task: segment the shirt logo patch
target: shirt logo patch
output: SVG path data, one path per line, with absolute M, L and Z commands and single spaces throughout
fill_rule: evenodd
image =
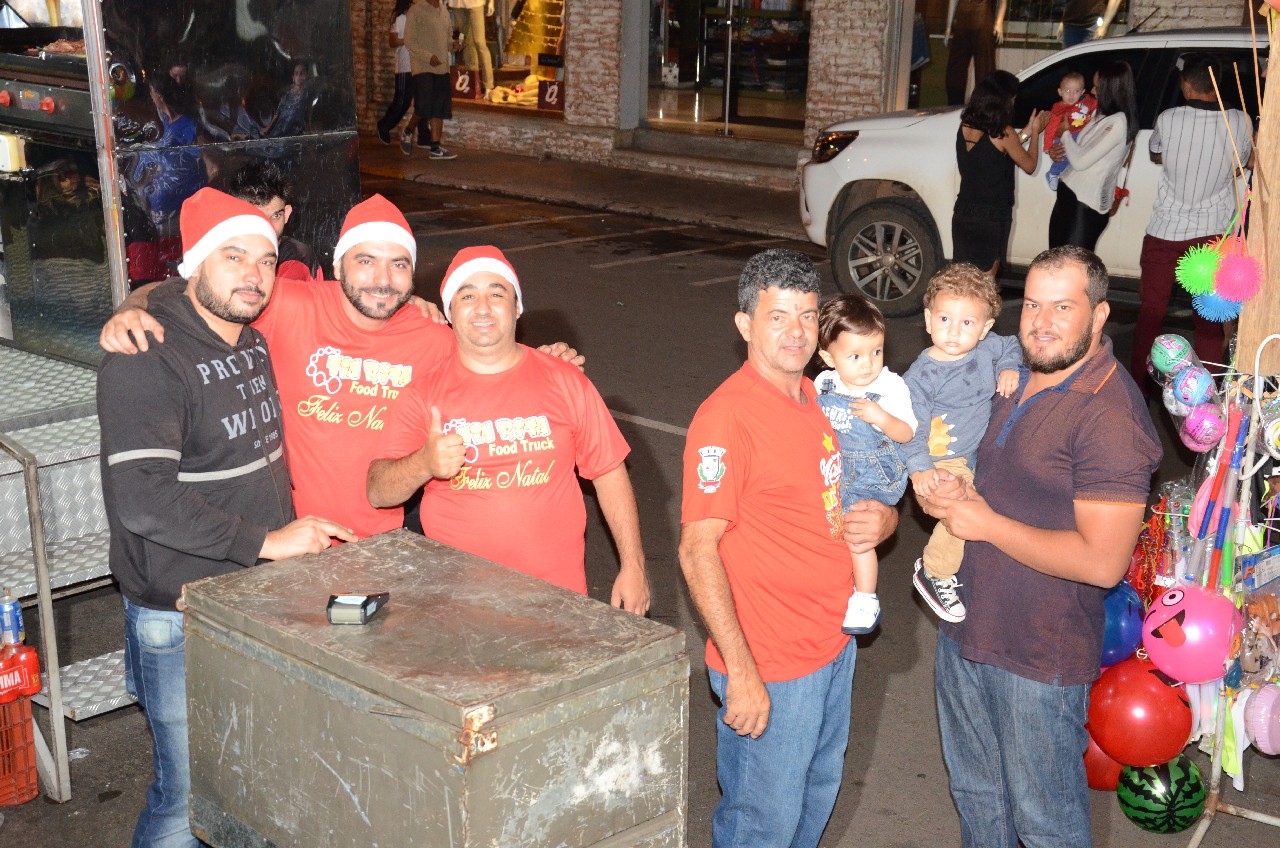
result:
M 698 465 L 697 470 L 699 481 L 699 489 L 707 493 L 714 493 L 718 488 L 720 482 L 727 470 L 723 459 L 726 449 L 718 446 L 707 446 L 698 450 L 701 460 Z

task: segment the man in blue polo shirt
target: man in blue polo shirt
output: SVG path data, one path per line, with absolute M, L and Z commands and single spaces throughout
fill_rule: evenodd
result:
M 967 545 L 959 574 L 966 621 L 940 627 L 935 664 L 936 691 L 943 750 L 966 847 L 1016 848 L 1018 842 L 1037 847 L 1087 848 L 1091 843 L 1089 798 L 1082 757 L 1088 740 L 1085 724 L 1090 684 L 1098 675 L 1104 625 L 1103 596 L 1123 578 L 1143 521 L 1151 476 L 1161 460 L 1161 447 L 1138 388 L 1113 355 L 1111 340 L 1101 334 L 1109 312 L 1106 269 L 1094 253 L 1069 245 L 1040 253 L 1028 272 L 1019 336 L 1025 361 L 1018 390 L 1010 398 L 994 397 L 989 428 L 980 446 L 973 487 L 957 484 L 921 505 Z

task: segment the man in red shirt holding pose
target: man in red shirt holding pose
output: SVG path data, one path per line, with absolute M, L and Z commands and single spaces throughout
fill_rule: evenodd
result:
M 713 848 L 815 848 L 829 819 L 839 789 L 848 737 L 856 645 L 841 629 L 853 578 L 849 551 L 868 551 L 897 529 L 897 511 L 874 500 L 855 503 L 848 514 L 840 514 L 841 455 L 832 427 L 816 401 L 814 385 L 802 374 L 817 348 L 819 279 L 809 259 L 793 250 L 768 250 L 749 260 L 739 281 L 736 326 L 747 344 L 747 362 L 702 404 L 690 425 L 684 454 L 682 524 L 679 557 L 693 599 L 710 634 L 706 657 L 711 687 L 722 704 L 717 725 L 717 772 L 723 795 L 713 819 Z
M 438 365 L 404 392 L 381 437 L 368 472 L 368 500 L 378 509 L 398 506 L 425 484 L 421 510 L 423 531 L 429 537 L 585 595 L 584 555 L 585 506 L 575 474 L 591 480 L 618 550 L 621 567 L 612 591 L 612 604 L 643 616 L 650 603 L 635 499 L 624 461 L 629 449 L 600 396 L 588 379 L 573 365 L 515 342 L 517 321 L 522 309 L 522 289 L 513 268 L 498 248 L 487 246 L 461 249 L 448 270 L 440 291 L 445 313 L 452 323 L 457 348 Z

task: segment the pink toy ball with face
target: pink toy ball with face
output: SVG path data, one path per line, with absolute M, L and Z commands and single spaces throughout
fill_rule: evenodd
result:
M 1173 378 L 1171 385 L 1178 400 L 1189 406 L 1196 406 L 1206 403 L 1213 394 L 1215 387 L 1214 380 L 1207 370 L 1201 367 L 1193 365 L 1178 371 Z
M 1192 347 L 1186 338 L 1176 334 L 1162 334 L 1155 339 L 1150 354 L 1150 363 L 1158 373 L 1167 375 L 1172 374 L 1192 364 Z
M 1169 677 L 1184 683 L 1204 683 L 1221 678 L 1242 631 L 1242 614 L 1229 599 L 1194 584 L 1169 589 L 1153 602 L 1143 624 L 1143 645 L 1151 662 Z
M 1179 428 L 1180 440 L 1190 449 L 1199 453 L 1207 452 L 1216 446 L 1226 432 L 1227 424 L 1217 406 L 1210 404 L 1205 404 L 1189 408 Z

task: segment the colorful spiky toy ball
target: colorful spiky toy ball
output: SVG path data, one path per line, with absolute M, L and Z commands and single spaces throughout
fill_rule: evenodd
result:
M 1214 276 L 1214 293 L 1227 300 L 1237 303 L 1242 303 L 1256 296 L 1260 292 L 1262 281 L 1262 265 L 1255 257 L 1242 253 L 1230 253 L 1222 256 L 1220 265 Z
M 1175 280 L 1191 295 L 1202 295 L 1214 292 L 1214 280 L 1223 259 L 1215 244 L 1194 245 L 1178 260 L 1175 271 Z

